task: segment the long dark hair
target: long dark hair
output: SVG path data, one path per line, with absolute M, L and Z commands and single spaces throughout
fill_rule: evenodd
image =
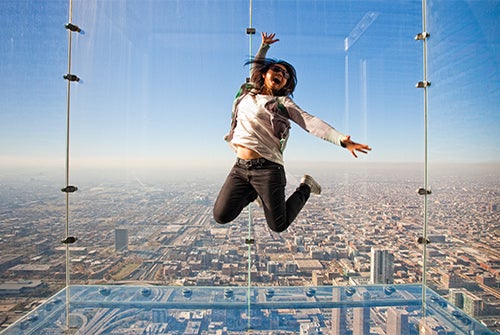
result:
M 261 58 L 257 59 L 253 58 L 244 64 L 252 66 L 251 76 L 250 81 L 254 85 L 254 89 L 260 92 L 264 86 L 264 80 L 263 76 L 273 65 L 277 64 L 281 65 L 285 67 L 289 75 L 285 86 L 281 89 L 279 91 L 273 92 L 274 95 L 279 96 L 293 96 L 293 93 L 297 84 L 297 77 L 295 69 L 292 65 L 287 62 L 283 60 L 272 59 L 268 58 Z

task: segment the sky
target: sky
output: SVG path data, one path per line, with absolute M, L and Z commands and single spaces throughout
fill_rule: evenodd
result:
M 428 90 L 427 131 L 424 126 L 424 90 L 414 86 L 423 79 L 423 42 L 413 39 L 422 29 L 422 1 L 357 1 L 347 0 L 251 1 L 233 0 L 144 0 L 73 0 L 72 22 L 83 30 L 72 36 L 71 72 L 79 76 L 82 81 L 71 84 L 70 117 L 70 158 L 74 166 L 151 166 L 198 164 L 210 165 L 234 160 L 234 154 L 222 139 L 229 128 L 233 97 L 249 73 L 245 61 L 258 50 L 261 32 L 275 32 L 280 41 L 271 46 L 268 56 L 286 60 L 294 65 L 299 75 L 293 100 L 306 111 L 321 118 L 356 141 L 369 144 L 374 150 L 357 162 L 424 162 L 426 132 L 428 159 L 433 162 L 500 162 L 500 156 L 500 64 L 499 29 L 500 1 L 427 1 L 427 30 L 431 35 L 427 44 L 427 77 L 431 84 Z M 64 26 L 69 20 L 69 0 L 2 0 L 0 7 L 0 167 L 63 166 L 66 155 L 67 83 L 62 76 L 68 72 L 68 33 Z M 284 161 L 329 162 L 353 162 L 354 158 L 345 150 L 307 134 L 298 125 L 293 125 Z M 245 33 L 246 27 L 254 27 L 258 33 L 252 36 Z

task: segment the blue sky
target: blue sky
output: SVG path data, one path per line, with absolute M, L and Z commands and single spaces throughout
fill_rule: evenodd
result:
M 249 25 L 249 1 L 175 1 L 73 0 L 73 21 L 85 31 L 73 37 L 72 72 L 83 78 L 81 83 L 72 85 L 71 112 L 71 156 L 76 165 L 134 165 L 157 166 L 196 161 L 231 161 L 234 155 L 222 139 L 229 126 L 232 98 L 249 71 L 243 65 L 250 53 L 250 38 L 244 31 Z M 254 1 L 252 17 L 257 33 L 252 39 L 252 54 L 259 48 L 261 31 L 275 32 L 281 41 L 272 46 L 268 56 L 287 60 L 296 67 L 299 82 L 293 98 L 304 110 L 320 117 L 355 140 L 371 145 L 374 152 L 357 160 L 365 162 L 422 162 L 424 157 L 423 91 L 414 87 L 422 78 L 422 43 L 413 39 L 422 30 L 421 1 Z M 429 157 L 431 161 L 458 162 L 498 162 L 500 158 L 499 122 L 500 88 L 499 23 L 500 1 L 428 1 L 429 61 Z M 63 26 L 68 20 L 68 1 L 48 0 L 19 1 L 7 0 L 0 3 L 0 166 L 63 164 L 65 155 L 66 83 L 61 77 L 67 72 L 67 33 Z M 351 155 L 340 148 L 306 134 L 298 126 L 294 126 L 285 156 L 285 161 L 352 161 Z M 357 37 L 346 53 L 343 40 L 350 35 Z M 364 27 L 363 18 L 372 14 L 375 19 Z

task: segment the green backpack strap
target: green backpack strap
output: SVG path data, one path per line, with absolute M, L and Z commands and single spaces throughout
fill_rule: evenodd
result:
M 231 141 L 237 122 L 237 107 L 239 103 L 245 95 L 249 93 L 253 86 L 251 83 L 247 82 L 243 84 L 242 84 L 235 97 L 233 103 L 232 109 L 231 126 L 229 132 L 224 138 L 227 142 Z

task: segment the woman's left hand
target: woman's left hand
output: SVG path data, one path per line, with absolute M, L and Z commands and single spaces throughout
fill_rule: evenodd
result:
M 342 139 L 341 141 L 342 145 L 348 150 L 350 151 L 355 158 L 357 158 L 356 151 L 363 152 L 361 153 L 367 154 L 371 149 L 368 145 L 364 144 L 357 143 L 351 140 L 349 135 Z

